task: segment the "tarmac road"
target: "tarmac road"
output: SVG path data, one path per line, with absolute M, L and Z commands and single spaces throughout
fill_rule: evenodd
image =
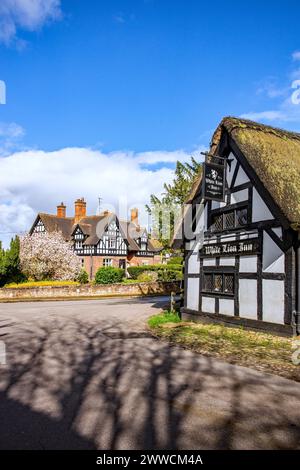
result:
M 7 365 L 0 365 L 0 449 L 291 449 L 300 448 L 300 384 L 253 370 L 229 364 L 176 347 L 152 338 L 145 326 L 147 317 L 159 311 L 166 298 L 120 299 L 0 304 L 0 338 L 6 345 Z

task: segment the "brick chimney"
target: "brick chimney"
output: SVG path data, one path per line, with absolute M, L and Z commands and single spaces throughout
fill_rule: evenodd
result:
M 78 223 L 82 218 L 86 217 L 86 203 L 83 198 L 79 199 L 78 198 L 75 202 L 75 223 Z
M 138 224 L 138 210 L 137 208 L 133 208 L 131 211 L 131 222 L 136 224 L 137 226 Z
M 62 201 L 61 204 L 57 206 L 57 217 L 61 218 L 65 218 L 66 216 L 66 207 Z

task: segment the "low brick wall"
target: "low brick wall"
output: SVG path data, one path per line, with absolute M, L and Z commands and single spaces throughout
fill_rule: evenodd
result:
M 4 288 L 0 289 L 0 301 L 21 300 L 53 299 L 76 298 L 84 298 L 114 296 L 136 296 L 159 295 L 167 295 L 173 292 L 179 292 L 180 288 L 180 281 L 176 282 L 153 282 L 145 283 L 123 284 L 99 285 L 65 286 L 46 286 L 30 288 Z

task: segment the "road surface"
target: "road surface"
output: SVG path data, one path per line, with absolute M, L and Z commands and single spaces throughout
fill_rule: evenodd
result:
M 79 301 L 18 303 L 0 304 L 0 339 L 6 343 L 7 365 L 0 365 L 0 449 L 287 449 L 300 448 L 300 384 L 253 370 L 232 365 L 179 348 L 154 339 L 145 329 L 146 318 L 161 310 L 163 299 L 118 299 Z

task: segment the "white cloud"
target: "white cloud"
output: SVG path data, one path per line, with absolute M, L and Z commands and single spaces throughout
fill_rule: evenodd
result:
M 137 154 L 137 161 L 142 164 L 147 165 L 156 165 L 162 163 L 175 163 L 178 161 L 183 162 L 187 161 L 187 153 L 183 150 L 174 151 L 170 152 L 166 151 L 154 151 L 144 152 Z M 198 148 L 194 153 L 193 151 L 193 156 L 197 156 L 198 159 L 200 159 L 200 152 L 208 149 L 203 146 Z
M 62 15 L 61 8 L 61 0 L 1 0 L 0 7 L 0 42 L 9 45 L 14 42 L 21 47 L 25 42 L 17 38 L 17 31 L 19 28 L 29 31 L 34 31 L 40 29 L 46 22 L 59 19 Z
M 170 183 L 174 174 L 173 170 L 165 166 L 166 162 L 189 161 L 190 155 L 182 150 L 171 152 L 158 151 L 139 153 L 120 151 L 106 154 L 100 151 L 83 148 L 65 148 L 60 150 L 51 152 L 30 150 L 15 153 L 0 159 L 0 239 L 8 241 L 10 234 L 4 235 L 3 232 L 20 232 L 29 229 L 34 219 L 35 214 L 40 211 L 55 213 L 57 204 L 64 201 L 67 206 L 67 215 L 73 215 L 74 206 L 74 200 L 79 197 L 85 197 L 87 201 L 88 213 L 95 213 L 97 208 L 98 196 L 103 198 L 102 208 L 112 205 L 117 212 L 121 212 L 121 217 L 126 217 L 128 207 L 137 206 L 142 210 L 149 199 L 151 193 L 159 195 L 162 191 L 164 182 Z M 147 222 L 145 212 L 142 218 L 142 223 Z M 158 163 L 160 168 L 150 166 Z
M 295 51 L 292 55 L 293 60 L 295 61 L 299 61 L 300 59 L 300 51 Z
M 258 89 L 257 94 L 264 93 L 270 98 L 277 98 L 281 97 L 277 106 L 270 110 L 244 113 L 239 117 L 256 121 L 271 122 L 276 125 L 281 126 L 291 126 L 293 131 L 299 131 L 300 121 L 300 69 L 298 66 L 294 66 L 293 70 L 288 76 L 288 81 L 283 88 L 276 86 L 276 78 L 270 77 L 266 80 L 263 86 Z M 294 61 L 300 61 L 300 51 L 295 51 L 292 55 Z
M 8 154 L 12 152 L 20 149 L 21 140 L 25 134 L 25 130 L 19 125 L 15 123 L 10 123 L 0 122 L 0 157 Z
M 285 120 L 286 116 L 280 111 L 274 110 L 269 110 L 271 111 L 255 112 L 245 113 L 240 116 L 241 118 L 255 121 L 258 120 L 258 121 L 263 120 L 273 121 L 278 120 Z

